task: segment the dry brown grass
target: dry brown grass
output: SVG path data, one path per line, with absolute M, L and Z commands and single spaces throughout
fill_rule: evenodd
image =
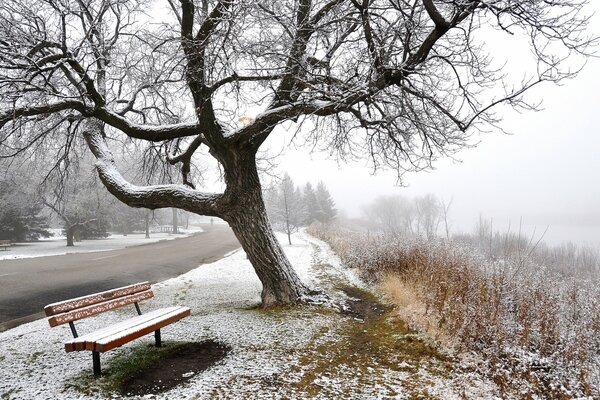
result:
M 600 290 L 596 280 L 553 272 L 531 260 L 506 251 L 506 258 L 490 259 L 478 254 L 476 250 L 445 241 L 432 241 L 341 232 L 322 227 L 311 227 L 310 233 L 328 242 L 347 266 L 360 269 L 364 279 L 378 285 L 399 307 L 400 316 L 419 330 L 442 342 L 455 344 L 458 350 L 478 351 L 490 360 L 495 379 L 500 386 L 515 378 L 524 379 L 539 389 L 537 393 L 547 397 L 550 383 L 562 385 L 570 393 L 600 396 Z M 561 388 L 550 398 L 563 398 Z
M 427 312 L 426 304 L 421 300 L 422 296 L 418 294 L 416 289 L 408 285 L 398 276 L 394 274 L 387 274 L 377 283 L 377 290 L 383 294 L 386 300 L 397 306 L 395 310 L 398 316 L 409 324 L 410 328 L 425 334 L 437 342 L 441 342 L 448 346 L 453 344 L 453 339 L 442 330 L 439 329 L 437 318 Z

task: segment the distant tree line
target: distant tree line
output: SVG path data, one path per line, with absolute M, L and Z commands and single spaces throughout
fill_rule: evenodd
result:
M 291 234 L 303 226 L 308 226 L 315 222 L 327 223 L 334 219 L 337 214 L 334 202 L 325 184 L 321 180 L 315 187 L 309 182 L 301 188 L 295 185 L 289 174 L 285 173 L 282 179 L 277 181 L 265 189 L 264 197 L 267 211 L 270 220 L 275 229 L 287 233 L 289 245 L 291 242 Z
M 34 241 L 52 236 L 50 226 L 60 226 L 68 246 L 73 246 L 76 241 L 104 238 L 109 235 L 109 231 L 126 235 L 136 231 L 145 231 L 148 237 L 151 224 L 168 224 L 177 219 L 187 223 L 188 218 L 174 218 L 175 214 L 185 213 L 176 209 L 176 213 L 169 209 L 154 211 L 130 207 L 114 199 L 104 188 L 91 168 L 81 168 L 77 165 L 73 165 L 54 176 L 41 176 L 37 173 L 33 164 L 24 163 L 17 166 L 0 161 L 0 239 L 16 242 Z
M 393 236 L 422 236 L 430 239 L 436 236 L 442 230 L 447 238 L 450 234 L 450 225 L 448 214 L 451 202 L 446 203 L 431 193 L 426 195 L 410 198 L 399 195 L 377 197 L 373 202 L 363 207 L 363 213 L 366 218 L 365 224 L 367 228 L 382 231 Z

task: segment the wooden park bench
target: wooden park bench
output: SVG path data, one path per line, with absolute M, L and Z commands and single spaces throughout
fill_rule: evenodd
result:
M 100 354 L 120 346 L 148 334 L 154 332 L 156 346 L 161 347 L 161 336 L 160 329 L 185 317 L 190 315 L 190 308 L 177 306 L 159 309 L 143 314 L 138 303 L 154 296 L 149 283 L 144 282 L 47 305 L 44 309 L 51 327 L 54 327 L 68 323 L 74 338 L 65 343 L 66 352 L 79 351 L 92 351 L 93 371 L 95 376 L 101 376 Z M 80 337 L 73 322 L 78 320 L 126 306 L 134 303 L 138 316 L 134 317 L 86 334 Z
M 0 248 L 2 248 L 2 250 L 8 250 L 11 246 L 11 241 L 9 240 L 0 240 Z

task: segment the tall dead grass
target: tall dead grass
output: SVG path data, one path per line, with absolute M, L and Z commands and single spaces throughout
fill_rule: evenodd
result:
M 449 241 L 402 238 L 346 232 L 320 225 L 311 227 L 308 232 L 328 243 L 348 267 L 357 268 L 365 280 L 381 285 L 403 308 L 411 313 L 413 322 L 430 334 L 451 340 L 461 350 L 475 350 L 494 360 L 495 367 L 506 372 L 516 368 L 531 382 L 536 382 L 542 394 L 552 382 L 586 396 L 600 396 L 600 288 L 598 276 L 593 277 L 559 273 L 555 268 L 547 268 L 521 249 L 518 254 L 506 250 L 503 257 L 487 257 L 472 246 Z

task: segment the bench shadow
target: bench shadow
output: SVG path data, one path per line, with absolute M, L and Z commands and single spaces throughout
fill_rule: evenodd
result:
M 195 342 L 180 344 L 174 347 L 152 363 L 122 381 L 121 394 L 128 396 L 142 396 L 161 393 L 169 390 L 190 380 L 200 373 L 215 365 L 225 358 L 231 349 L 227 345 L 211 340 L 201 342 Z

